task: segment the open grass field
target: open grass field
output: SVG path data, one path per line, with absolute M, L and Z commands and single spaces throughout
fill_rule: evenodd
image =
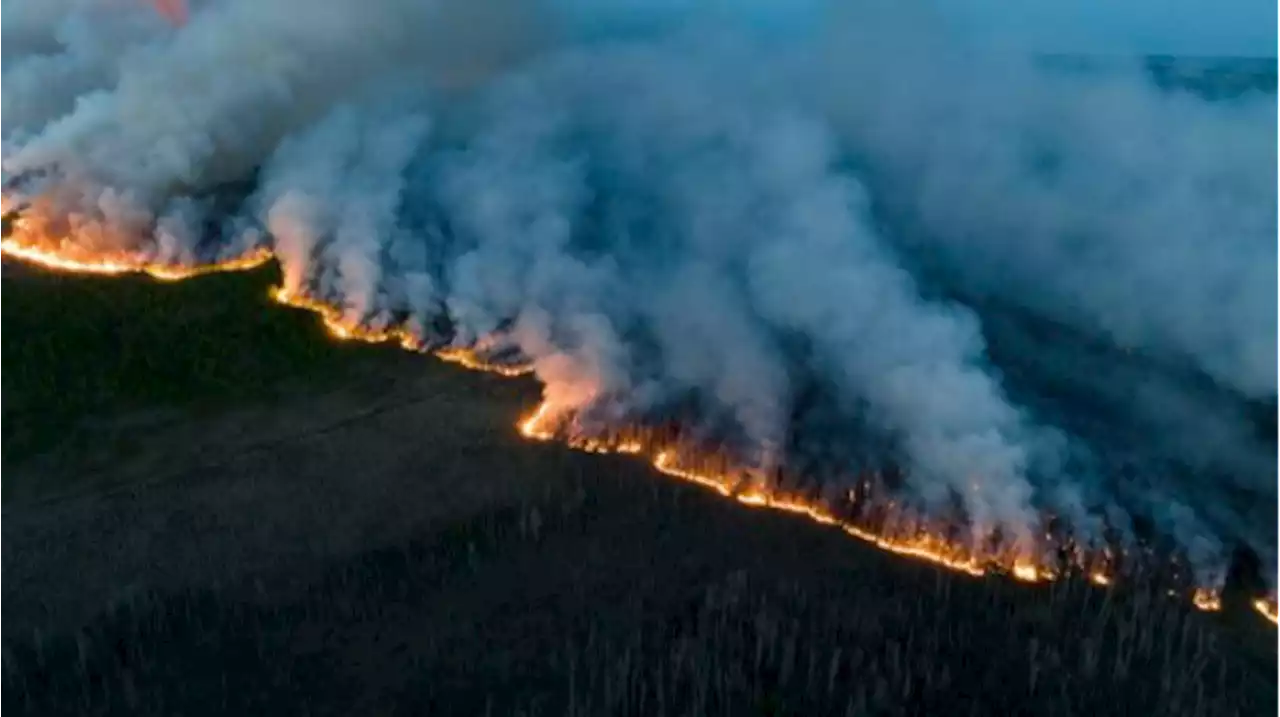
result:
M 793 516 L 751 510 L 663 477 L 635 460 L 523 442 L 512 425 L 538 398 L 534 384 L 478 374 L 387 348 L 329 342 L 312 316 L 268 304 L 271 270 L 167 284 L 140 279 L 79 279 L 5 266 L 3 285 L 3 706 L 19 714 L 221 715 L 290 714 L 395 715 L 1265 715 L 1276 713 L 1275 630 L 1245 609 L 1207 616 L 1163 595 L 1066 583 L 1036 586 L 970 578 L 891 556 Z

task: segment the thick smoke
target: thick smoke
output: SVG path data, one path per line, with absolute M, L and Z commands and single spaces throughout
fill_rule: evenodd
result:
M 925 17 L 894 12 L 860 13 L 849 22 L 835 22 L 819 53 L 816 98 L 874 191 L 878 214 L 914 266 L 940 289 L 980 310 L 994 355 L 1016 397 L 1084 441 L 1104 478 L 1125 483 L 1104 488 L 1180 535 L 1184 544 L 1203 544 L 1210 534 L 1256 546 L 1274 563 L 1275 438 L 1261 435 L 1257 415 L 1274 412 L 1276 392 L 1276 112 L 1273 74 L 1268 91 L 1210 102 L 1188 91 L 1163 91 L 1144 76 L 1139 58 L 1083 63 L 986 53 L 945 41 Z M 1201 516 L 1190 516 L 1183 503 L 1199 505 Z
M 1219 570 L 1231 545 L 1243 544 L 1274 560 L 1275 436 L 1260 434 L 1256 416 L 1276 399 L 1274 94 L 1216 101 L 1155 87 L 1138 67 L 1061 67 L 1033 58 L 991 56 L 951 43 L 922 18 L 868 11 L 822 16 L 815 2 L 802 9 L 628 12 L 624 4 L 519 3 L 206 0 L 175 30 L 139 9 L 31 1 L 5 7 L 5 199 L 27 205 L 27 221 L 88 248 L 163 262 L 207 262 L 266 245 L 281 263 L 285 294 L 330 302 L 353 324 L 403 327 L 422 339 L 519 354 L 533 366 L 551 408 L 586 431 L 677 414 L 729 439 L 760 480 L 827 455 L 824 475 L 854 475 L 869 457 L 902 467 L 911 496 L 938 511 L 960 505 L 976 527 L 1030 542 L 1043 511 L 1068 519 L 1085 538 L 1148 520 L 1205 570 Z M 227 211 L 228 182 L 243 189 Z
M 71 110 L 78 97 L 114 84 L 118 80 L 120 59 L 136 46 L 156 37 L 164 26 L 153 14 L 144 12 L 119 12 L 120 8 L 73 0 L 5 5 L 0 50 L 5 65 L 3 90 L 4 102 L 4 133 L 7 140 L 25 131 L 37 131 L 46 123 Z
M 1276 395 L 1276 172 L 1276 105 L 1273 94 L 1211 104 L 1187 92 L 1164 92 L 1122 67 L 1052 73 L 1019 58 L 977 56 L 948 48 L 924 32 L 895 31 L 891 23 L 842 23 L 829 44 L 822 100 L 855 152 L 885 189 L 879 195 L 901 238 L 971 294 L 1003 298 L 1089 331 L 1100 332 L 1119 346 L 1186 360 L 1221 383 L 1258 399 Z M 845 56 L 882 56 L 893 72 Z

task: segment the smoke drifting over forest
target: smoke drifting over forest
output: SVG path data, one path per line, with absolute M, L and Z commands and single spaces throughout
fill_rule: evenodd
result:
M 1257 551 L 1274 581 L 1276 464 L 1273 413 L 1276 397 L 1276 104 L 1273 90 L 1216 99 L 1156 85 L 1139 62 L 1068 68 L 1038 58 L 985 52 L 952 40 L 926 16 L 872 3 L 756 3 L 701 13 L 623 2 L 194 0 L 177 28 L 143 2 L 14 0 L 4 9 L 4 202 L 23 217 L 19 238 L 61 253 L 197 266 L 268 248 L 281 263 L 285 293 L 335 305 L 348 321 L 376 328 L 402 326 L 428 343 L 471 346 L 531 364 L 551 408 L 584 432 L 677 416 L 727 445 L 765 480 L 782 468 L 836 487 L 865 469 L 900 467 L 906 496 L 935 511 L 959 505 L 976 529 L 1033 541 L 1043 514 L 1059 515 L 1087 540 L 1144 526 L 1177 543 L 1206 582 L 1218 581 L 1235 546 Z

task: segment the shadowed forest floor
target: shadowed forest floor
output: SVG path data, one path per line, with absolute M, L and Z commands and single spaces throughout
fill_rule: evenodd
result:
M 270 271 L 161 284 L 147 280 L 59 277 L 6 265 L 3 283 L 3 703 L 17 714 L 710 715 L 1275 714 L 1275 630 L 1239 605 L 1209 616 L 1165 596 L 1064 582 L 1042 587 L 975 579 L 893 557 L 797 517 L 745 509 L 624 457 L 587 455 L 519 439 L 513 422 L 538 399 L 535 385 L 466 371 L 389 348 L 337 344 L 326 339 L 313 317 L 269 304 Z

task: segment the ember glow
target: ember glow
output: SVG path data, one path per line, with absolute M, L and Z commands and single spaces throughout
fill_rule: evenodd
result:
M 1221 598 L 1217 591 L 1205 588 L 1197 588 L 1194 592 L 1192 598 L 1193 603 L 1199 610 L 1214 612 L 1221 610 Z
M 1274 625 L 1280 623 L 1280 611 L 1277 607 L 1277 600 L 1274 594 L 1267 598 L 1259 598 L 1254 600 L 1252 604 L 1255 610 Z

